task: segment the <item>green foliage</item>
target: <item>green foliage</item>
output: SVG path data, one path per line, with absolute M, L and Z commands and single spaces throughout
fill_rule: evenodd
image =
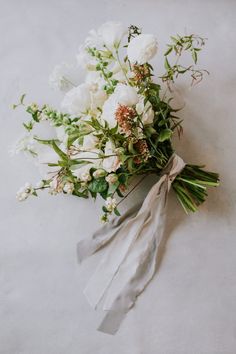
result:
M 94 179 L 89 183 L 88 188 L 91 192 L 96 193 L 103 193 L 108 190 L 108 184 L 105 179 L 106 178 L 97 178 L 99 179 Z

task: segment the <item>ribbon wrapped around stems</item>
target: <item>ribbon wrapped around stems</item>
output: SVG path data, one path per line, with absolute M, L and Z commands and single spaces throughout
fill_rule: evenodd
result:
M 120 217 L 116 218 L 101 228 L 90 238 L 80 241 L 77 248 L 78 258 L 80 262 L 100 249 L 107 245 L 107 251 L 87 285 L 84 292 L 91 306 L 96 309 L 99 303 L 103 300 L 103 310 L 107 312 L 104 318 L 98 329 L 104 333 L 115 334 L 126 314 L 134 305 L 137 297 L 141 294 L 154 275 L 156 270 L 158 249 L 164 234 L 165 219 L 167 198 L 172 182 L 185 166 L 185 164 L 181 158 L 174 153 L 163 171 L 158 181 L 150 190 L 141 206 L 139 205 L 133 207 Z

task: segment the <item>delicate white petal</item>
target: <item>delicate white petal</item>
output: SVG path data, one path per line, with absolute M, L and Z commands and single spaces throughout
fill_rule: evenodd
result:
M 136 63 L 140 65 L 147 63 L 147 62 L 153 58 L 157 51 L 157 43 L 156 39 L 153 35 L 149 34 L 141 34 L 130 41 L 130 42 L 127 49 L 127 54 L 129 59 L 131 63 Z

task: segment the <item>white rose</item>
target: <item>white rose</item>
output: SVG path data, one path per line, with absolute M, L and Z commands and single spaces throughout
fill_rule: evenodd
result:
M 85 135 L 83 141 L 83 147 L 82 145 L 83 150 L 91 150 L 95 148 L 99 141 L 99 139 L 95 136 L 92 134 L 87 134 L 89 135 Z
M 119 168 L 121 163 L 117 155 L 116 156 L 112 156 L 104 158 L 103 161 L 103 168 L 108 172 L 114 172 Z M 111 155 L 115 155 L 115 148 L 114 144 L 110 141 L 108 141 L 105 146 L 105 151 L 104 151 L 106 156 Z
M 136 91 L 133 87 L 123 84 L 118 84 L 115 89 L 114 94 L 118 103 L 119 104 L 128 106 L 132 106 L 138 103 L 139 99 L 138 95 Z
M 127 32 L 127 30 L 123 24 L 118 22 L 109 22 L 105 23 L 99 28 L 98 33 L 101 36 L 104 43 L 108 48 L 117 47 L 118 47 L 123 37 Z
M 156 39 L 153 35 L 149 34 L 141 34 L 130 41 L 130 42 L 127 49 L 127 54 L 129 59 L 131 63 L 137 63 L 140 65 L 147 63 L 149 60 L 153 58 L 157 51 L 157 43 Z
M 143 98 L 137 103 L 136 108 L 136 110 L 139 115 L 141 115 L 141 118 L 144 125 L 148 124 L 152 124 L 153 123 L 154 115 L 154 111 L 153 111 L 151 103 L 149 101 L 144 105 L 144 100 Z
M 62 108 L 64 108 L 69 114 L 76 115 L 80 115 L 86 112 L 90 108 L 91 104 L 91 98 L 90 89 L 88 84 L 84 83 L 72 89 L 66 93 L 62 102 Z

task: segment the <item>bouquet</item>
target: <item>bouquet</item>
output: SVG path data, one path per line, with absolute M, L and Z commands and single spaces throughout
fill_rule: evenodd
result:
M 112 241 L 111 250 L 107 258 L 103 259 L 94 276 L 90 281 L 85 292 L 90 302 L 95 308 L 107 290 L 110 294 L 104 306 L 108 312 L 99 329 L 112 334 L 117 330 L 122 319 L 153 276 L 155 270 L 157 250 L 162 238 L 167 194 L 172 187 L 180 204 L 186 213 L 195 211 L 205 201 L 207 194 L 207 187 L 219 185 L 219 174 L 204 170 L 202 166 L 187 164 L 175 153 L 172 138 L 175 132 L 181 137 L 183 131 L 179 114 L 180 109 L 173 106 L 172 101 L 174 96 L 173 85 L 180 75 L 189 75 L 192 85 L 199 83 L 207 71 L 197 68 L 198 56 L 205 43 L 205 39 L 194 34 L 172 36 L 163 55 L 164 70 L 155 77 L 150 62 L 158 53 L 158 44 L 154 35 L 142 33 L 141 29 L 133 25 L 128 28 L 117 22 L 109 22 L 102 25 L 97 31 L 92 30 L 79 50 L 76 65 L 63 63 L 55 67 L 49 79 L 51 86 L 64 92 L 60 110 L 55 109 L 47 104 L 39 105 L 35 103 L 25 104 L 25 94 L 21 96 L 20 102 L 13 107 L 23 106 L 31 118 L 23 124 L 27 132 L 26 136 L 17 143 L 17 150 L 23 150 L 34 157 L 43 171 L 42 179 L 34 186 L 28 183 L 17 192 L 17 199 L 21 201 L 26 200 L 30 195 L 37 196 L 41 190 L 46 190 L 53 195 L 64 193 L 84 198 L 101 196 L 104 200 L 102 221 L 107 222 L 112 212 L 118 216 L 101 228 L 92 238 L 80 242 L 78 246 L 78 254 L 80 261 Z M 158 182 L 152 187 L 141 207 L 136 205 L 120 217 L 119 204 L 150 174 L 155 174 Z M 46 123 L 55 129 L 51 139 L 44 139 L 37 134 L 37 127 Z M 130 184 L 138 175 L 140 178 L 133 188 L 129 189 Z M 188 65 L 180 64 L 183 56 L 184 62 L 189 61 Z

